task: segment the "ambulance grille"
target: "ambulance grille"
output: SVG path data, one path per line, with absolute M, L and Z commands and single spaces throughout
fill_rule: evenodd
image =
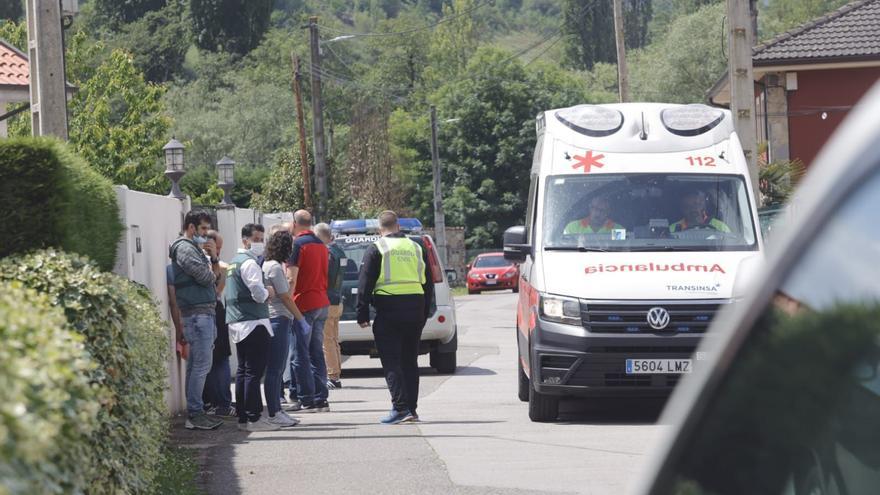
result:
M 602 302 L 581 302 L 581 317 L 584 328 L 591 332 L 604 333 L 656 334 L 661 333 L 704 333 L 721 307 L 729 303 L 728 301 L 709 300 L 705 301 L 695 301 L 619 302 L 610 303 Z M 656 330 L 649 325 L 647 319 L 648 312 L 657 306 L 668 310 L 670 321 L 663 330 Z

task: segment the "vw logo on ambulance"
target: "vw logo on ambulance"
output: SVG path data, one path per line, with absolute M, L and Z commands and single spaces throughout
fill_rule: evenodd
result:
M 652 329 L 659 330 L 663 330 L 670 324 L 670 317 L 669 313 L 665 308 L 659 307 L 652 307 L 647 314 L 647 322 Z

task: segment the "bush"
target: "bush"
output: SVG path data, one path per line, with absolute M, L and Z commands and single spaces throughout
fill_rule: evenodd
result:
M 51 307 L 48 298 L 33 291 L 22 288 L 20 283 L 0 283 L 0 377 L 0 493 L 20 494 L 43 493 L 81 493 L 85 490 L 94 461 L 87 442 L 97 426 L 100 389 L 89 384 L 88 376 L 96 369 L 84 348 L 82 336 L 70 331 L 61 309 Z
M 0 257 L 47 247 L 54 247 L 89 256 L 104 270 L 112 270 L 115 260 L 117 247 L 122 231 L 115 193 L 110 182 L 92 169 L 62 142 L 48 138 L 17 138 L 0 141 L 0 197 L 4 198 L 5 210 L 0 217 Z
M 103 272 L 85 258 L 52 250 L 47 250 L 0 260 L 0 280 L 15 281 L 48 295 L 50 300 L 62 309 L 70 325 L 85 337 L 85 346 L 98 366 L 88 374 L 93 384 L 107 390 L 97 416 L 98 426 L 89 439 L 89 451 L 84 455 L 86 463 L 93 466 L 89 482 L 89 493 L 142 493 L 148 491 L 155 476 L 167 425 L 163 394 L 166 382 L 166 325 L 159 315 L 154 301 L 147 290 L 114 274 Z

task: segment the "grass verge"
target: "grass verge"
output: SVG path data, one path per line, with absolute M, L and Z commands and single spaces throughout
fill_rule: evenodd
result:
M 197 483 L 198 466 L 192 453 L 189 449 L 171 444 L 166 444 L 162 450 L 162 456 L 158 470 L 158 475 L 155 479 L 152 494 L 159 495 L 173 494 L 178 495 L 203 495 L 202 491 L 198 488 Z

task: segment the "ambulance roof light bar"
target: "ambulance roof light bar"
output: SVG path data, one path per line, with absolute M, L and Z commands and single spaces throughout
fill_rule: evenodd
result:
M 711 107 L 703 104 L 688 104 L 665 109 L 661 111 L 661 121 L 668 131 L 679 136 L 696 136 L 707 132 L 718 125 L 724 118 L 724 112 L 720 109 Z
M 623 125 L 624 117 L 621 111 L 596 105 L 592 105 L 584 104 L 560 110 L 555 113 L 556 118 L 563 124 L 572 129 L 580 133 L 593 137 L 603 137 L 611 135 L 620 130 Z
M 334 235 L 379 233 L 379 224 L 377 219 L 348 219 L 346 220 L 335 220 L 331 222 L 330 227 Z M 423 227 L 421 222 L 415 218 L 399 218 L 399 223 L 401 231 L 407 233 L 417 233 L 421 232 Z

